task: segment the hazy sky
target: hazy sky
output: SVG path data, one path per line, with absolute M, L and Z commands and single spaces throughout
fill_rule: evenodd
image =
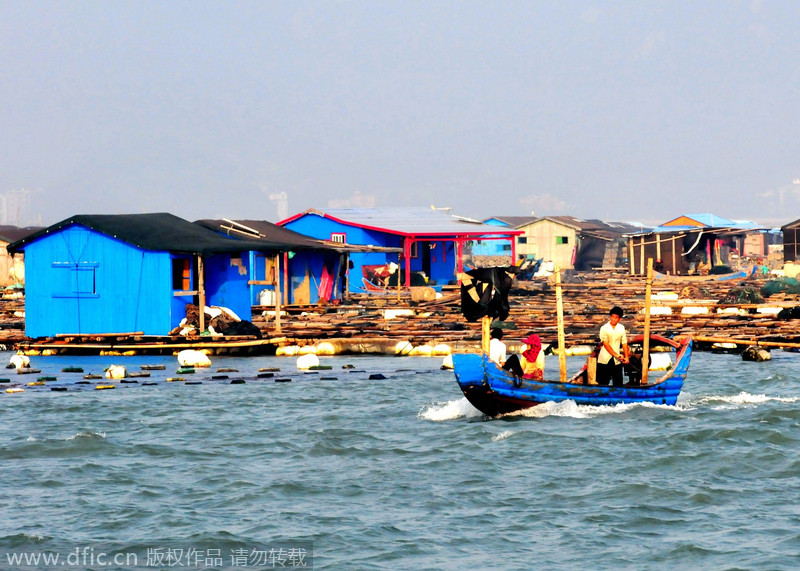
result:
M 793 0 L 587 1 L 400 1 L 71 1 L 0 0 L 0 194 L 25 188 L 31 195 L 30 217 L 47 225 L 77 213 L 169 212 L 190 220 L 209 217 L 278 219 L 271 193 L 287 192 L 289 213 L 334 206 L 448 206 L 465 216 L 570 214 L 579 217 L 661 223 L 684 213 L 711 212 L 727 218 L 786 223 L 800 216 L 800 129 L 800 3 Z

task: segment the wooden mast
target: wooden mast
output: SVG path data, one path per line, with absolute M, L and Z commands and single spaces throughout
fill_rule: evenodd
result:
M 648 381 L 649 359 L 650 331 L 650 317 L 651 295 L 653 276 L 653 259 L 648 257 L 645 297 L 645 306 L 644 310 L 645 314 L 642 365 L 642 371 L 641 384 L 646 385 Z
M 561 282 L 560 269 L 556 267 L 555 274 L 557 313 L 559 356 L 560 382 L 564 383 L 567 379 L 566 360 L 566 351 L 563 312 L 563 304 Z

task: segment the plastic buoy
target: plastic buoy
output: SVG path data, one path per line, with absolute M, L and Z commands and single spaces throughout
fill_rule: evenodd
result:
M 127 371 L 124 366 L 112 365 L 105 371 L 105 377 L 111 379 L 121 379 L 127 377 Z
M 26 368 L 30 366 L 30 360 L 28 356 L 21 353 L 17 353 L 11 357 L 9 362 L 13 367 L 17 369 Z
M 380 373 L 376 373 L 374 374 L 370 374 L 369 376 L 369 380 L 378 380 L 387 379 L 385 378 L 387 377 Z
M 302 370 L 303 369 L 309 369 L 315 366 L 319 366 L 319 359 L 316 355 L 312 354 L 306 354 L 298 357 L 297 362 L 297 368 Z
M 207 355 L 202 351 L 188 349 L 186 350 L 180 351 L 177 357 L 179 364 L 183 367 L 211 367 L 211 362 Z
M 100 390 L 115 389 L 116 387 L 116 385 L 96 385 L 95 390 Z
M 17 387 L 12 387 L 14 388 L 10 388 L 6 389 L 5 393 L 20 393 L 24 392 L 24 389 Z

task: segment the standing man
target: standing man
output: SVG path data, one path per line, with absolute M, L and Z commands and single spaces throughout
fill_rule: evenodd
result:
M 610 311 L 610 320 L 600 328 L 600 339 L 602 346 L 598 356 L 597 365 L 597 382 L 601 385 L 608 385 L 611 380 L 614 386 L 623 386 L 623 365 L 629 361 L 629 350 L 624 326 L 620 323 L 623 313 L 621 307 L 615 306 Z

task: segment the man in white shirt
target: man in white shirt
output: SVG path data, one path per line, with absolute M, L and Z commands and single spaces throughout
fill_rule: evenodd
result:
M 503 366 L 507 358 L 505 343 L 501 341 L 503 334 L 502 328 L 492 328 L 490 335 L 491 339 L 490 340 L 489 353 L 490 359 L 498 364 L 498 365 Z
M 598 356 L 597 365 L 597 382 L 601 385 L 608 385 L 611 380 L 614 386 L 623 386 L 623 364 L 628 363 L 630 355 L 624 326 L 620 322 L 624 311 L 619 307 L 615 306 L 610 311 L 610 320 L 600 328 L 600 339 L 602 346 Z

